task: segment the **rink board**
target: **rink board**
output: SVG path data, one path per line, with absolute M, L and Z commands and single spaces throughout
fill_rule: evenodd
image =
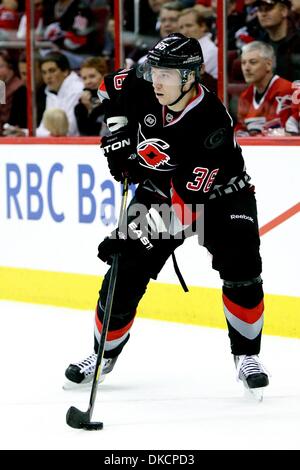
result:
M 94 309 L 101 280 L 107 267 L 96 258 L 97 244 L 115 227 L 121 195 L 121 186 L 111 180 L 106 167 L 105 161 L 97 145 L 9 145 L 0 145 L 0 298 L 83 309 Z M 300 203 L 298 178 L 300 167 L 299 146 L 247 146 L 243 148 L 247 167 L 256 186 L 260 225 L 262 232 L 262 253 L 264 265 L 263 277 L 266 296 L 266 310 L 265 333 L 278 335 L 300 337 L 299 246 L 299 213 Z M 177 258 L 186 281 L 190 288 L 190 294 L 183 293 L 173 272 L 172 264 L 168 262 L 156 282 L 152 282 L 139 308 L 139 316 L 223 328 L 225 324 L 221 300 L 221 283 L 217 273 L 211 269 L 209 257 L 204 249 L 197 246 L 196 240 L 189 240 L 178 251 Z

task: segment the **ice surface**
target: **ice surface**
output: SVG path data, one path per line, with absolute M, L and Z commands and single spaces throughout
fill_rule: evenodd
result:
M 93 313 L 91 312 L 11 302 L 0 301 L 0 336 L 1 368 L 0 381 L 1 449 L 146 449 L 150 450 L 223 449 L 300 449 L 299 425 L 300 421 L 300 340 L 264 336 L 261 358 L 272 375 L 263 403 L 245 398 L 242 385 L 237 383 L 226 331 L 136 318 L 131 337 L 112 373 L 99 388 L 93 419 L 104 422 L 104 430 L 95 432 L 70 429 L 65 422 L 65 415 L 71 404 L 86 412 L 88 406 L 90 387 L 68 392 L 62 389 L 65 368 L 71 362 L 82 359 L 92 351 L 93 337 Z

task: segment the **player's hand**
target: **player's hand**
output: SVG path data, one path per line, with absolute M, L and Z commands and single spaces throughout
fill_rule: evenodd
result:
M 109 264 L 111 264 L 113 255 L 122 253 L 125 248 L 125 240 L 122 240 L 119 236 L 118 230 L 116 230 L 112 232 L 112 234 L 108 237 L 107 237 L 99 244 L 98 249 L 98 255 L 97 255 L 99 259 Z
M 136 155 L 135 149 L 132 144 L 130 136 L 127 130 L 120 130 L 114 134 L 110 136 L 103 136 L 101 143 L 101 147 L 103 150 L 104 154 L 107 159 L 110 172 L 116 181 L 123 181 L 125 176 L 131 176 L 128 175 L 130 164 L 130 160 L 135 159 Z
M 138 203 L 138 210 L 139 216 L 131 219 L 131 220 L 125 228 L 121 230 L 117 229 L 108 237 L 103 240 L 98 247 L 98 256 L 101 260 L 111 265 L 111 256 L 118 253 L 121 254 L 125 251 L 135 253 L 135 257 L 146 257 L 151 256 L 152 251 L 159 239 L 167 238 L 168 231 L 167 227 L 169 223 L 169 214 L 165 214 L 168 220 L 163 220 L 163 217 L 153 207 L 148 211 L 145 206 L 145 214 L 142 213 L 142 206 Z
M 92 95 L 90 91 L 88 90 L 84 90 L 81 95 L 80 100 L 81 104 L 82 104 L 86 107 L 89 112 L 93 109 L 93 104 L 91 100 L 92 99 Z

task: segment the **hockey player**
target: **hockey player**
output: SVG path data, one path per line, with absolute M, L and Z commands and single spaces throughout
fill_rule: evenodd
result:
M 103 375 L 110 372 L 128 339 L 138 304 L 146 290 L 150 278 L 155 279 L 168 258 L 184 240 L 186 231 L 200 221 L 204 222 L 204 245 L 212 255 L 212 267 L 218 271 L 223 281 L 223 302 L 232 351 L 239 379 L 250 389 L 268 386 L 268 376 L 261 364 L 259 357 L 263 320 L 263 297 L 257 216 L 254 188 L 249 182 L 240 148 L 234 138 L 232 120 L 224 106 L 215 95 L 201 85 L 200 74 L 203 61 L 202 50 L 197 40 L 174 33 L 158 42 L 148 54 L 146 62 L 138 69 L 123 70 L 106 77 L 100 88 L 100 96 L 107 100 L 107 124 L 113 135 L 102 139 L 102 145 L 112 176 L 121 182 L 126 174 L 132 181 L 139 182 L 135 197 L 129 206 L 127 234 L 122 226 L 98 246 L 98 258 L 109 263 L 113 254 L 119 252 L 119 268 L 104 357 Z M 92 380 L 95 367 L 96 353 L 81 362 L 72 364 L 66 369 L 66 377 L 74 383 L 81 383 Z M 107 293 L 110 270 L 104 279 L 96 309 L 95 324 L 95 353 L 98 348 Z M 170 207 L 170 217 L 168 221 L 156 210 L 159 205 Z M 137 217 L 134 208 L 147 208 L 147 213 Z

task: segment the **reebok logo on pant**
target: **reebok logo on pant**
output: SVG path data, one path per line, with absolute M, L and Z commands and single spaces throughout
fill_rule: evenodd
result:
M 230 220 L 237 219 L 242 219 L 251 221 L 253 224 L 254 222 L 253 218 L 244 214 L 231 214 L 230 218 L 232 219 Z

